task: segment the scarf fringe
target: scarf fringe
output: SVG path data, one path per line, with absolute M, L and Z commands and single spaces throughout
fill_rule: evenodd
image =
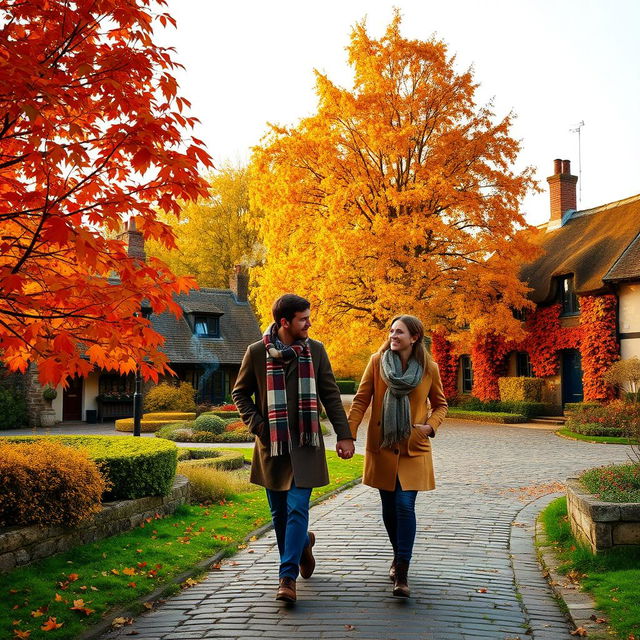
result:
M 304 432 L 300 434 L 300 446 L 311 446 L 316 447 L 320 445 L 319 437 L 319 433 L 310 433 Z
M 278 456 L 290 452 L 292 447 L 291 440 L 285 441 L 279 441 L 271 442 L 270 455 L 273 456 Z

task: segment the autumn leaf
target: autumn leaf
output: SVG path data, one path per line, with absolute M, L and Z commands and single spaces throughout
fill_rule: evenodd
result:
M 587 630 L 583 627 L 581 626 L 579 627 L 569 633 L 572 634 L 570 635 L 582 637 L 586 637 L 588 634 Z
M 476 589 L 476 592 L 481 593 L 487 593 L 488 591 L 488 589 L 486 588 L 480 588 Z
M 349 624 L 345 624 L 344 627 L 346 631 L 351 632 L 349 631 L 353 631 L 357 628 L 353 625 Z
M 63 626 L 64 623 L 57 623 L 57 617 L 49 617 L 46 623 L 41 626 L 41 630 L 45 631 L 49 631 L 58 629 Z
M 21 640 L 25 640 L 29 638 L 30 638 L 31 632 L 32 631 L 27 630 L 21 631 L 23 630 L 14 629 L 13 632 L 13 637 Z
M 143 605 L 147 610 L 152 610 L 154 606 L 154 602 L 150 601 L 146 601 L 148 602 L 144 602 Z
M 129 582 L 127 586 L 131 588 L 136 588 L 137 585 L 136 582 Z
M 54 600 L 57 602 L 65 602 L 65 599 L 57 593 L 56 592 Z
M 144 562 L 138 562 L 137 565 L 138 568 L 142 568 L 146 567 L 148 563 L 146 561 Z
M 111 569 L 111 573 L 115 575 L 119 575 L 120 574 L 119 570 L 115 569 Z
M 122 617 L 117 617 L 112 620 L 111 626 L 114 628 L 118 628 L 123 626 L 130 625 L 133 623 L 133 618 L 127 617 L 128 618 Z
M 68 580 L 71 582 L 77 581 L 79 579 L 79 575 L 75 573 L 72 573 L 68 575 Z
M 122 571 L 123 574 L 126 575 L 131 576 L 135 575 L 136 571 L 135 568 L 133 568 L 125 567 Z

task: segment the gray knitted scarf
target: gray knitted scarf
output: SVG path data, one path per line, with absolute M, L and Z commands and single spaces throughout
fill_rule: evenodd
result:
M 384 394 L 381 420 L 383 437 L 381 447 L 389 447 L 394 445 L 408 437 L 411 431 L 410 405 L 408 395 L 420 382 L 423 376 L 423 367 L 413 358 L 409 359 L 407 369 L 403 372 L 401 359 L 398 353 L 389 349 L 382 354 L 380 365 L 381 375 L 388 388 Z

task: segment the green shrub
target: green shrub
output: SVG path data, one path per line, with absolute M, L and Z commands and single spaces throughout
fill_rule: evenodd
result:
M 157 438 L 163 438 L 177 442 L 221 443 L 244 442 L 253 442 L 256 437 L 247 430 L 224 431 L 218 434 L 207 431 L 201 431 L 197 429 L 194 422 L 187 422 L 183 423 L 175 423 L 164 426 L 154 433 Z M 226 428 L 226 422 L 223 428 Z
M 195 399 L 196 392 L 190 383 L 182 381 L 177 386 L 167 383 L 162 383 L 151 389 L 146 393 L 144 400 L 144 407 L 145 411 L 150 412 L 175 411 L 180 412 L 195 412 L 196 408 Z
M 342 395 L 343 394 L 355 394 L 357 387 L 355 380 L 343 379 L 345 380 L 336 380 L 337 385 Z
M 204 431 L 215 434 L 220 434 L 224 431 L 226 424 L 225 420 L 221 417 L 207 413 L 197 417 L 194 424 L 194 430 L 199 431 Z
M 0 526 L 11 526 L 35 524 L 56 524 L 72 525 L 91 516 L 100 510 L 101 498 L 108 485 L 94 460 L 90 460 L 86 451 L 64 446 L 59 442 L 32 441 L 16 443 L 4 438 L 0 445 Z
M 508 424 L 522 423 L 528 421 L 524 415 L 511 413 L 483 411 L 474 411 L 455 407 L 448 410 L 447 416 L 467 420 L 471 420 L 485 422 L 494 422 Z
M 181 462 L 189 460 L 197 460 L 211 458 L 216 458 L 220 457 L 221 453 L 219 450 L 207 448 L 202 448 L 178 447 L 178 462 Z
M 119 436 L 71 436 L 28 436 L 5 438 L 9 442 L 33 442 L 40 441 L 55 442 L 76 448 L 85 447 L 90 458 L 95 461 L 111 487 L 104 496 L 105 500 L 131 499 L 147 496 L 163 496 L 168 494 L 173 484 L 177 461 L 177 446 L 169 441 L 146 438 L 126 438 Z
M 618 400 L 605 405 L 584 403 L 570 414 L 565 426 L 571 431 L 586 435 L 617 436 L 629 436 L 634 434 L 634 430 L 640 422 L 640 404 L 628 404 Z
M 255 440 L 255 436 L 248 431 L 244 432 L 233 431 L 231 432 L 225 432 L 218 434 L 202 431 L 193 431 L 193 442 L 208 443 L 222 443 L 245 442 L 252 442 Z
M 500 377 L 498 381 L 500 396 L 501 400 L 507 402 L 524 402 L 539 403 L 542 396 L 543 381 L 541 378 L 527 377 Z
M 16 389 L 4 388 L 0 387 L 0 429 L 9 429 L 18 428 L 26 424 L 27 420 L 27 413 L 25 400 L 21 393 Z

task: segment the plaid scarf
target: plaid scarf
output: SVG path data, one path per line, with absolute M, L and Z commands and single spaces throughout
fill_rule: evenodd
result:
M 291 345 L 278 349 L 277 327 L 274 322 L 263 335 L 263 342 L 267 351 L 266 370 L 268 418 L 272 456 L 281 455 L 292 448 L 289 428 L 286 389 L 285 364 L 298 357 L 298 405 L 300 446 L 318 446 L 320 429 L 314 369 L 308 340 L 298 341 Z

